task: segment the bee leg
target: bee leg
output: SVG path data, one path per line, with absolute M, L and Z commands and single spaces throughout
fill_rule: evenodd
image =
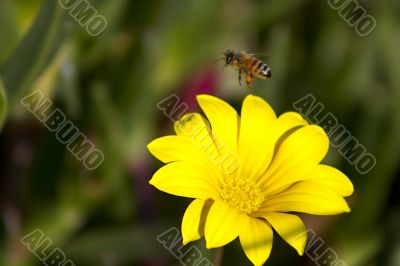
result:
M 253 74 L 251 73 L 247 73 L 246 80 L 247 85 L 250 89 L 251 87 L 251 86 L 253 79 Z
M 242 72 L 242 68 L 240 68 L 238 72 L 238 78 L 239 84 L 241 87 L 241 80 Z

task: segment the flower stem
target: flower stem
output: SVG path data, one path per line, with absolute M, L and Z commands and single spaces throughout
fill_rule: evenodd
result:
M 221 266 L 223 254 L 223 247 L 218 247 L 220 248 L 217 248 L 214 261 L 214 266 Z

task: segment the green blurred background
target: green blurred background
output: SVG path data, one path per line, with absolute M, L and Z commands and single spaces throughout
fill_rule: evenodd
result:
M 369 174 L 361 175 L 332 147 L 326 161 L 345 172 L 355 185 L 355 193 L 349 200 L 352 210 L 350 214 L 326 217 L 303 216 L 308 227 L 312 229 L 350 266 L 400 265 L 400 166 L 400 1 L 363 1 L 359 2 L 377 21 L 377 28 L 367 37 L 360 37 L 326 1 L 296 0 L 186 0 L 89 0 L 108 23 L 106 30 L 97 37 L 90 36 L 55 0 L 0 0 L 0 121 L 1 127 L 0 198 L 2 219 L 0 226 L 0 265 L 44 265 L 20 242 L 20 238 L 38 228 L 77 265 L 182 265 L 156 239 L 157 235 L 174 226 L 179 228 L 185 208 L 190 201 L 160 192 L 148 185 L 148 180 L 161 164 L 149 154 L 145 145 L 154 138 L 173 132 L 173 124 L 155 105 L 175 92 L 193 110 L 199 110 L 194 100 L 197 93 L 209 93 L 222 97 L 239 110 L 242 99 L 248 93 L 260 95 L 272 105 L 278 114 L 293 109 L 292 104 L 310 92 L 377 158 L 377 165 Z M 105 155 L 104 163 L 94 171 L 88 171 L 19 101 L 34 90 L 41 90 L 53 103 L 52 108 L 60 108 Z M 227 48 L 265 53 L 264 59 L 273 70 L 273 78 L 267 81 L 256 80 L 252 90 L 238 86 L 236 71 L 222 69 L 222 63 L 212 64 Z M 267 265 L 318 265 L 307 256 L 298 257 L 293 249 L 276 236 L 272 253 Z M 236 240 L 225 248 L 223 265 L 250 265 Z M 215 251 L 206 251 L 202 240 L 195 243 L 211 261 Z

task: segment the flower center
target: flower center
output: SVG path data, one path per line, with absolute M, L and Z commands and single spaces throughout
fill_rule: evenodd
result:
M 260 206 L 263 200 L 263 196 L 259 188 L 254 184 L 246 179 L 234 178 L 226 181 L 222 187 L 220 194 L 221 198 L 228 204 L 232 207 L 242 212 L 249 214 L 257 210 Z

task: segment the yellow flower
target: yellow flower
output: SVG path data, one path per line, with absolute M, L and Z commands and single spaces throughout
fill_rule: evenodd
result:
M 240 118 L 234 109 L 224 101 L 210 95 L 199 95 L 197 99 L 208 120 L 198 113 L 187 114 L 175 123 L 176 135 L 162 137 L 150 143 L 147 147 L 155 157 L 167 164 L 158 170 L 149 183 L 162 191 L 175 195 L 194 199 L 185 212 L 182 223 L 183 244 L 205 237 L 207 248 L 214 248 L 226 245 L 239 236 L 240 242 L 247 256 L 254 265 L 261 265 L 268 259 L 272 247 L 273 229 L 302 256 L 306 243 L 306 228 L 300 218 L 290 212 L 300 212 L 317 215 L 332 215 L 351 211 L 343 197 L 353 194 L 353 185 L 345 175 L 335 168 L 320 163 L 328 151 L 329 141 L 323 129 L 315 125 L 310 125 L 297 113 L 289 112 L 277 117 L 271 107 L 260 97 L 248 95 L 243 102 Z

